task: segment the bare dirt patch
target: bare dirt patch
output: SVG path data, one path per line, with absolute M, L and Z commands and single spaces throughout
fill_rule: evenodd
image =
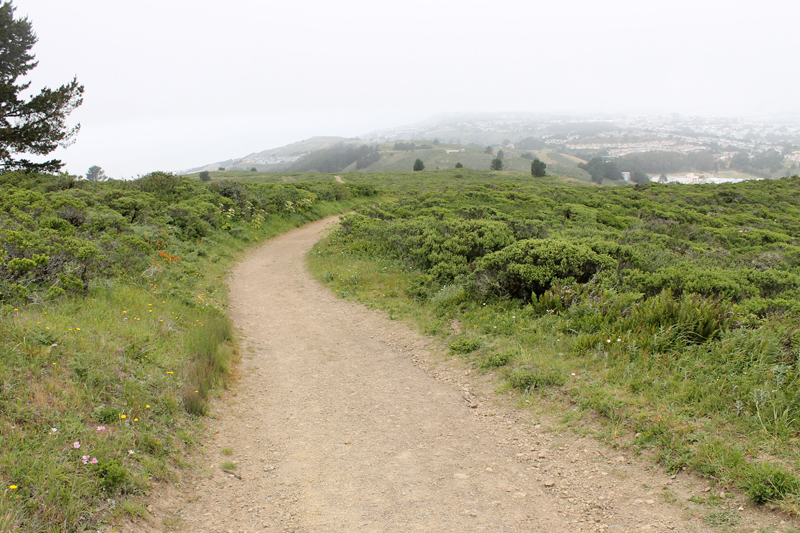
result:
M 246 532 L 451 532 L 492 531 L 514 532 L 639 531 L 752 531 L 756 524 L 782 530 L 781 517 L 751 507 L 685 474 L 669 476 L 621 452 L 603 447 L 596 440 L 553 431 L 546 422 L 533 423 L 529 411 L 510 408 L 509 401 L 492 393 L 490 381 L 454 360 L 443 359 L 431 342 L 407 327 L 363 306 L 339 300 L 304 270 L 304 254 L 328 227 L 336 223 L 336 218 L 323 220 L 275 238 L 249 255 L 233 272 L 230 280 L 232 315 L 242 339 L 244 353 L 237 388 L 214 406 L 207 449 L 198 459 L 205 472 L 182 489 L 158 494 L 149 503 L 150 518 L 127 526 L 129 531 Z M 713 506 L 691 503 L 689 499 L 714 502 Z

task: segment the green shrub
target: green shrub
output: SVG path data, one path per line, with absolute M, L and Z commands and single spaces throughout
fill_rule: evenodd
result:
M 541 295 L 555 282 L 569 282 L 586 283 L 603 270 L 616 269 L 617 263 L 611 256 L 596 253 L 588 246 L 561 239 L 552 239 L 538 240 L 529 239 L 516 242 L 499 251 L 485 255 L 477 264 L 476 275 L 478 286 L 481 292 L 513 297 L 528 301 L 535 295 Z
M 800 480 L 795 476 L 778 467 L 768 463 L 751 465 L 745 481 L 745 491 L 750 498 L 757 503 L 765 503 L 782 499 L 790 495 L 796 495 L 800 489 Z
M 116 493 L 124 490 L 128 477 L 128 471 L 117 459 L 109 461 L 101 461 L 95 468 L 99 481 L 100 487 L 105 491 L 111 493 Z
M 452 353 L 457 354 L 467 354 L 473 352 L 481 347 L 482 343 L 479 339 L 475 338 L 462 337 L 450 343 L 449 347 Z
M 479 366 L 484 369 L 492 369 L 506 366 L 514 357 L 514 352 L 504 352 L 500 353 L 492 353 L 482 360 Z
M 723 301 L 692 294 L 684 294 L 676 299 L 670 290 L 666 290 L 657 296 L 637 303 L 624 321 L 623 329 L 632 329 L 639 328 L 650 329 L 674 327 L 676 332 L 686 337 L 689 342 L 701 343 L 713 338 L 726 329 L 734 322 L 735 316 L 731 309 L 730 305 Z

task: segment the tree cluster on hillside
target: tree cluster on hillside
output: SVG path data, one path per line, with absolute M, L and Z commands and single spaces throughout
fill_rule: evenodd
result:
M 742 172 L 759 176 L 768 177 L 770 173 L 774 173 L 780 170 L 783 166 L 784 158 L 783 154 L 775 150 L 769 150 L 751 157 L 748 153 L 740 151 L 730 160 L 730 168 Z
M 292 165 L 290 170 L 296 172 L 316 171 L 321 172 L 332 173 L 339 172 L 362 158 L 369 156 L 377 151 L 377 147 L 367 145 L 363 145 L 356 147 L 345 145 L 338 145 L 333 147 L 315 152 L 303 158 Z M 369 165 L 364 165 L 364 168 Z
M 624 162 L 635 164 L 637 168 L 646 173 L 655 174 L 696 171 L 705 172 L 714 171 L 717 162 L 710 151 L 703 151 L 687 153 L 656 151 L 630 154 L 616 160 L 620 165 Z
M 498 157 L 495 157 L 490 163 L 490 170 L 496 171 L 503 170 L 504 166 L 503 160 Z
M 69 129 L 65 123 L 68 115 L 82 103 L 83 87 L 76 78 L 54 90 L 46 87 L 29 97 L 25 96 L 30 87 L 30 82 L 20 82 L 19 78 L 24 76 L 38 64 L 31 50 L 37 39 L 27 18 L 14 19 L 14 8 L 9 1 L 0 6 L 0 170 L 59 171 L 63 165 L 60 160 L 54 159 L 41 163 L 35 163 L 26 159 L 17 159 L 16 155 L 26 153 L 40 156 L 49 154 L 60 146 L 64 147 L 72 144 L 79 129 L 79 124 Z
M 404 142 L 398 142 L 394 144 L 393 150 L 398 151 L 412 151 L 417 148 L 416 144 L 411 142 L 406 143 Z
M 546 146 L 545 142 L 540 138 L 536 137 L 529 137 L 514 143 L 516 148 L 520 150 L 543 150 Z
M 582 163 L 578 164 L 578 168 L 581 168 L 589 173 L 593 182 L 600 184 L 602 184 L 603 180 L 617 180 L 621 179 L 621 172 L 616 164 L 613 160 L 609 160 L 599 157 L 594 157 L 586 163 Z
M 578 164 L 578 168 L 585 170 L 590 174 L 593 182 L 600 184 L 605 180 L 618 180 L 622 179 L 622 172 L 628 172 L 633 183 L 646 183 L 650 181 L 648 175 L 641 169 L 636 161 L 623 158 L 615 160 L 606 159 L 601 157 L 594 157 L 587 163 L 582 163 Z
M 414 163 L 413 167 L 413 171 L 420 171 L 424 170 L 425 166 L 422 160 L 418 158 Z

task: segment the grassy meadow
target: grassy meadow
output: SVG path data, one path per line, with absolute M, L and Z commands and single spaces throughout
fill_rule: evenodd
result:
M 344 184 L 323 173 L 211 172 L 211 182 L 156 172 L 134 181 L 86 182 L 68 175 L 0 174 L 0 446 L 0 531 L 84 531 L 120 515 L 146 515 L 136 496 L 148 492 L 154 481 L 176 479 L 192 448 L 201 441 L 209 400 L 234 380 L 238 348 L 227 316 L 224 277 L 239 254 L 262 240 L 323 216 L 350 211 L 338 229 L 308 254 L 312 271 L 342 297 L 358 300 L 443 338 L 451 353 L 496 378 L 499 392 L 514 394 L 533 416 L 557 417 L 573 430 L 591 432 L 615 446 L 652 455 L 668 471 L 693 470 L 719 485 L 796 514 L 800 509 L 800 326 L 800 178 L 695 187 L 653 184 L 602 187 L 566 176 L 533 177 L 527 172 L 463 169 L 340 173 Z
M 369 187 L 334 183 L 272 184 L 208 183 L 158 172 L 133 181 L 91 183 L 70 177 L 15 173 L 0 174 L 0 457 L 0 531 L 65 532 L 92 530 L 100 523 L 122 513 L 141 516 L 147 513 L 135 496 L 148 492 L 154 481 L 176 479 L 178 469 L 186 464 L 186 455 L 202 438 L 202 421 L 210 399 L 233 380 L 238 348 L 227 316 L 224 277 L 238 254 L 258 242 L 309 221 L 347 210 L 375 192 Z
M 689 186 L 649 184 L 624 187 L 600 187 L 497 173 L 455 175 L 450 171 L 396 175 L 374 183 L 386 187 L 391 200 L 364 205 L 343 219 L 340 229 L 316 245 L 308 257 L 313 271 L 338 294 L 386 311 L 393 317 L 416 321 L 424 332 L 444 337 L 453 354 L 496 376 L 500 392 L 516 391 L 521 405 L 560 419 L 575 430 L 592 431 L 613 445 L 653 455 L 667 471 L 693 470 L 720 486 L 745 492 L 754 503 L 767 503 L 796 514 L 800 509 L 800 250 L 800 177 L 734 184 Z

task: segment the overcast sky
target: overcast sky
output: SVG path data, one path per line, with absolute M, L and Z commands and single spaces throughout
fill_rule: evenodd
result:
M 71 117 L 82 126 L 76 144 L 56 153 L 72 174 L 84 174 L 90 165 L 100 165 L 113 177 L 129 177 L 157 170 L 178 170 L 276 147 L 317 135 L 353 136 L 377 129 L 416 122 L 436 113 L 483 111 L 719 114 L 738 116 L 759 113 L 798 112 L 800 2 L 789 0 L 736 1 L 672 0 L 494 0 L 338 0 L 226 0 L 138 0 L 134 3 L 103 0 L 15 0 L 16 16 L 28 16 L 39 39 L 33 50 L 40 64 L 30 75 L 34 88 L 61 86 L 75 76 L 85 85 L 85 102 Z

